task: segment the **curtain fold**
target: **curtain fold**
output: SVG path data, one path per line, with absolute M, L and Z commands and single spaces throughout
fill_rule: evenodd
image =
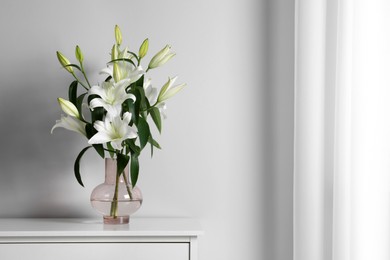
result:
M 390 1 L 378 0 L 296 0 L 295 19 L 295 108 L 294 161 L 294 260 L 390 260 L 390 14 Z
M 352 91 L 352 74 L 353 34 L 354 30 L 353 23 L 353 17 L 354 11 L 353 0 L 338 1 L 337 12 L 337 26 L 334 34 L 336 35 L 335 40 L 337 45 L 335 55 L 335 66 L 336 74 L 334 98 L 335 99 L 334 128 L 334 163 L 333 188 L 333 201 L 332 221 L 333 225 L 332 230 L 332 260 L 350 260 L 351 220 L 351 135 L 352 131 L 351 127 Z
M 326 46 L 326 0 L 315 1 L 311 0 L 296 1 L 295 36 L 295 108 L 294 165 L 294 259 L 305 260 L 322 259 L 324 252 L 324 218 L 325 214 L 324 185 L 325 176 L 324 169 L 324 150 L 325 108 L 324 104 L 325 84 Z

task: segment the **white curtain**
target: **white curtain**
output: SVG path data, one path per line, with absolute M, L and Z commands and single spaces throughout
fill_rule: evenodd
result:
M 390 0 L 296 0 L 295 43 L 295 113 L 294 188 L 294 260 L 390 260 Z

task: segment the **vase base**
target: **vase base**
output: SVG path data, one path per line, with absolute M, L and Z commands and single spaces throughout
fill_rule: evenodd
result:
M 104 224 L 128 224 L 129 222 L 130 217 L 128 216 L 119 216 L 115 217 L 109 216 L 104 216 L 103 219 Z

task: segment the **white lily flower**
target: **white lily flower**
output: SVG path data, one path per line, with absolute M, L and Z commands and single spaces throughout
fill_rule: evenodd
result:
M 132 139 L 137 137 L 137 131 L 134 127 L 128 126 L 132 116 L 130 112 L 126 112 L 123 116 L 122 120 L 120 116 L 115 117 L 110 120 L 107 116 L 104 121 L 95 121 L 94 127 L 98 132 L 87 142 L 90 144 L 103 144 L 109 142 L 111 142 L 112 147 L 117 150 L 122 150 L 122 142 L 127 139 Z
M 146 80 L 145 79 L 143 86 L 145 92 L 145 96 L 148 100 L 150 104 L 150 105 L 154 105 L 157 101 L 157 97 L 158 93 L 157 88 L 154 88 L 151 83 L 151 79 L 150 78 Z
M 117 116 L 121 114 L 122 104 L 126 99 L 131 99 L 135 101 L 136 97 L 132 94 L 127 93 L 126 90 L 130 83 L 131 80 L 125 79 L 117 83 L 111 81 L 107 82 L 103 82 L 101 86 L 94 86 L 89 90 L 89 94 L 91 95 L 95 94 L 100 96 L 100 98 L 96 98 L 92 99 L 90 103 L 90 107 L 92 110 L 97 107 L 103 107 L 107 111 L 107 115 L 110 119 Z
M 167 117 L 167 112 L 166 114 L 167 107 L 165 103 L 166 102 L 163 102 L 159 103 L 155 106 L 159 109 L 160 113 L 163 117 L 163 119 L 166 119 Z
M 145 73 L 142 67 L 143 66 L 134 67 L 134 65 L 130 63 L 125 61 L 126 62 L 117 62 L 117 70 L 118 68 L 117 75 L 120 77 L 115 77 L 121 79 L 117 81 L 119 81 L 125 79 L 130 79 L 130 84 L 135 82 Z M 113 65 L 108 65 L 107 67 L 101 70 L 99 74 L 106 74 L 114 78 L 114 67 Z
M 185 83 L 173 86 L 173 85 L 177 78 L 177 76 L 172 79 L 170 77 L 168 81 L 165 85 L 164 83 L 164 85 L 160 91 L 158 98 L 158 102 L 162 102 L 170 98 L 186 86 L 186 84 Z
M 58 102 L 60 106 L 63 111 L 64 112 L 69 115 L 73 117 L 80 118 L 80 115 L 76 106 L 71 102 L 62 98 L 57 98 Z
M 54 129 L 58 127 L 61 127 L 71 131 L 77 132 L 85 136 L 86 136 L 86 132 L 85 129 L 86 123 L 83 122 L 72 116 L 66 116 L 66 117 L 62 115 L 60 120 L 56 120 L 56 123 L 51 130 L 51 133 L 53 133 Z
M 145 80 L 143 85 L 145 93 L 146 98 L 149 100 L 150 105 L 154 105 L 159 109 L 160 113 L 163 117 L 165 119 L 167 118 L 166 111 L 167 107 L 165 103 L 166 102 L 163 102 L 157 103 L 157 97 L 158 93 L 157 88 L 152 87 L 151 81 L 150 77 L 149 79 Z
M 141 76 L 145 73 L 142 67 L 143 66 L 135 66 L 131 63 L 127 61 L 116 61 L 115 64 L 116 64 L 115 69 L 115 74 L 114 71 L 114 65 L 112 64 L 108 65 L 107 68 L 102 69 L 99 74 L 106 74 L 110 76 L 116 81 L 120 81 L 124 79 L 130 79 L 130 84 L 137 81 Z M 114 56 L 118 56 L 116 57 L 111 57 L 114 59 L 132 59 L 133 55 L 129 53 L 128 52 L 128 48 L 125 48 L 125 49 Z

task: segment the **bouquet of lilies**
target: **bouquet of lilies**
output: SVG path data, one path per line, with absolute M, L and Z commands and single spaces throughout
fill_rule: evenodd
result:
M 80 133 L 88 139 L 88 146 L 81 150 L 75 161 L 74 168 L 75 177 L 80 185 L 84 186 L 80 174 L 80 161 L 83 155 L 92 146 L 102 158 L 109 156 L 117 160 L 117 174 L 121 174 L 126 166 L 130 163 L 130 174 L 132 186 L 136 186 L 139 170 L 139 163 L 138 158 L 145 146 L 150 144 L 152 156 L 154 147 L 160 149 L 158 142 L 154 139 L 150 128 L 149 121 L 153 122 L 161 134 L 162 120 L 165 116 L 165 101 L 174 95 L 183 88 L 185 84 L 174 85 L 177 77 L 169 78 L 159 91 L 151 85 L 151 80 L 144 77 L 149 70 L 162 66 L 175 55 L 168 44 L 151 59 L 146 70 L 140 65 L 148 51 L 149 42 L 146 38 L 141 45 L 137 54 L 126 47 L 122 48 L 122 35 L 119 27 L 115 25 L 115 38 L 116 42 L 111 49 L 111 57 L 106 67 L 99 73 L 105 75 L 104 82 L 97 85 L 91 85 L 84 70 L 84 58 L 80 47 L 76 46 L 75 55 L 79 65 L 72 63 L 61 53 L 57 52 L 58 59 L 63 68 L 73 76 L 75 80 L 69 86 L 68 99 L 58 98 L 59 105 L 64 113 L 54 126 L 51 131 L 58 127 L 62 127 L 66 129 Z M 89 111 L 89 117 L 85 116 L 85 110 Z

